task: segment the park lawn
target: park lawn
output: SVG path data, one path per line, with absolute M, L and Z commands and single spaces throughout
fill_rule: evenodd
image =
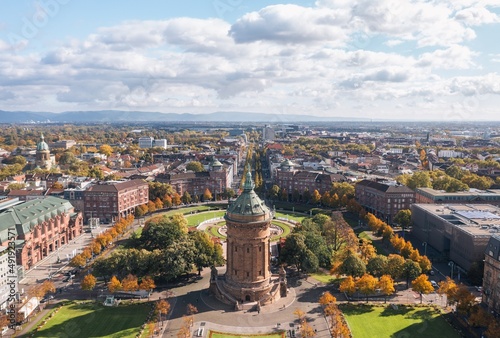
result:
M 388 306 L 387 307 L 377 306 L 359 305 L 347 304 L 340 307 L 352 332 L 353 338 L 392 337 L 414 337 L 437 338 L 457 338 L 461 336 L 446 322 L 439 311 L 431 307 L 410 307 L 400 306 L 396 307 Z
M 73 303 L 62 307 L 34 336 L 38 338 L 45 337 L 49 338 L 58 337 L 108 337 L 113 338 L 124 337 L 134 337 L 139 333 L 141 324 L 144 324 L 150 309 L 150 305 L 146 303 L 124 305 L 120 305 L 115 307 L 106 307 L 99 303 L 92 303 L 89 302 L 80 304 Z
M 156 214 L 152 216 L 162 215 L 171 216 L 175 214 L 179 214 L 188 215 L 192 213 L 193 212 L 201 212 L 208 211 L 221 208 L 225 209 L 227 207 L 224 205 L 217 204 L 215 205 L 211 204 L 213 205 L 200 205 L 188 207 L 183 207 L 175 209 L 170 210 L 165 212 L 161 212 L 157 214 Z
M 324 284 L 330 284 L 334 282 L 335 282 L 336 278 L 329 274 L 324 272 L 316 272 L 318 273 L 313 273 L 309 275 L 312 278 Z
M 226 237 L 219 233 L 218 229 L 226 223 L 224 221 L 223 224 L 220 224 L 208 227 L 206 231 L 208 231 L 209 235 L 214 236 L 212 237 L 217 237 L 225 241 Z
M 187 219 L 189 228 L 190 227 L 197 226 L 202 222 L 206 220 L 215 218 L 220 217 L 221 217 L 227 212 L 224 210 L 215 210 L 213 211 L 205 212 L 193 214 L 192 215 L 188 214 L 185 214 L 185 218 Z
M 278 218 L 278 217 L 287 218 L 296 222 L 298 222 L 300 223 L 303 219 L 307 217 L 298 213 L 286 212 L 276 212 L 275 217 Z
M 278 220 L 274 220 L 273 219 L 272 224 L 277 226 L 282 229 L 283 232 L 279 235 L 271 237 L 270 241 L 277 241 L 281 238 L 285 238 L 286 237 L 290 234 L 291 230 L 289 225 L 285 223 Z
M 219 332 L 210 330 L 209 333 L 208 338 L 243 338 L 247 337 L 264 338 L 284 338 L 285 336 L 285 331 L 277 332 L 278 333 L 260 334 L 236 334 Z

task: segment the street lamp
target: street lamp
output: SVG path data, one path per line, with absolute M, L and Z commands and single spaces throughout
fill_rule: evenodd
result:
M 453 272 L 455 264 L 453 261 L 451 261 L 448 263 L 448 266 L 452 267 L 451 268 L 451 279 L 453 279 Z
M 424 256 L 426 256 L 427 246 L 427 242 L 423 242 L 422 245 L 423 247 L 424 245 Z

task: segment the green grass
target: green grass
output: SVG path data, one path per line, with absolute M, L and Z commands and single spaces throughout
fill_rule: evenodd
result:
M 219 209 L 226 209 L 226 205 L 220 205 L 216 204 L 218 205 L 202 205 L 189 207 L 185 207 L 155 214 L 153 216 L 165 215 L 170 216 L 180 213 L 186 215 L 186 216 L 191 214 L 192 213 L 197 212 L 201 212 Z
M 220 224 L 208 227 L 206 231 L 211 235 L 211 236 L 221 238 L 219 239 L 225 240 L 226 238 L 226 236 L 221 235 L 218 231 L 219 228 L 225 224 L 225 222 L 220 222 L 223 224 Z
M 335 282 L 336 278 L 335 279 L 332 275 L 322 272 L 317 272 L 319 273 L 314 273 L 310 274 L 310 277 L 324 284 L 330 284 L 334 282 Z
M 88 303 L 78 304 L 75 303 L 63 306 L 35 335 L 35 337 L 45 337 L 49 338 L 70 336 L 79 337 L 134 337 L 140 332 L 140 327 L 145 321 L 150 308 L 149 304 L 145 303 L 126 305 L 122 305 L 114 307 L 106 307 L 99 303 Z
M 391 337 L 414 337 L 437 338 L 456 338 L 460 337 L 456 331 L 447 323 L 438 310 L 428 307 L 417 307 L 413 308 L 400 306 L 396 309 L 389 307 L 358 305 L 347 304 L 340 306 L 348 323 L 354 338 Z
M 240 334 L 224 333 L 210 330 L 209 333 L 208 338 L 244 338 L 249 337 L 270 338 L 284 338 L 285 336 L 285 331 L 277 332 L 279 333 L 259 334 L 246 334 L 244 335 Z
M 301 222 L 304 218 L 308 217 L 302 214 L 289 212 L 276 212 L 275 217 L 276 215 L 276 218 L 280 217 L 287 218 L 290 220 L 296 221 L 297 222 Z
M 216 210 L 212 211 L 193 214 L 192 215 L 188 214 L 185 215 L 186 218 L 190 227 L 197 226 L 202 222 L 206 220 L 215 218 L 220 217 L 224 215 L 226 211 L 224 210 Z

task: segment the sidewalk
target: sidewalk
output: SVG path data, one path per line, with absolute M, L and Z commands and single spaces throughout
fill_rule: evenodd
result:
M 208 286 L 209 274 L 204 274 L 204 278 L 194 283 L 185 285 L 174 289 L 175 295 L 175 304 L 172 309 L 168 326 L 164 328 L 163 337 L 175 338 L 183 324 L 183 318 L 186 306 L 191 303 L 196 306 L 199 312 L 194 315 L 194 322 L 190 329 L 192 335 L 196 335 L 201 327 L 203 332 L 202 336 L 207 337 L 209 330 L 231 333 L 270 333 L 280 331 L 299 331 L 297 317 L 294 312 L 297 308 L 305 312 L 309 323 L 316 332 L 316 338 L 330 338 L 329 326 L 317 301 L 326 288 L 311 281 L 302 281 L 302 285 L 298 285 L 292 282 L 289 287 L 289 293 L 287 297 L 280 299 L 273 303 L 262 307 L 260 313 L 256 311 L 234 311 L 232 307 L 222 303 L 208 293 Z M 168 299 L 173 305 L 173 299 Z

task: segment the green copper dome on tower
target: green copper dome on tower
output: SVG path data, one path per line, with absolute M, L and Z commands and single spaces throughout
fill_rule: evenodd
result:
M 36 151 L 49 151 L 49 147 L 47 143 L 44 141 L 44 137 L 42 132 L 40 141 L 37 145 Z
M 267 214 L 271 215 L 271 211 L 269 209 L 265 204 L 254 191 L 254 184 L 252 179 L 250 167 L 248 167 L 243 187 L 243 191 L 239 197 L 228 207 L 227 212 L 229 218 L 231 214 L 244 215 L 262 215 Z

